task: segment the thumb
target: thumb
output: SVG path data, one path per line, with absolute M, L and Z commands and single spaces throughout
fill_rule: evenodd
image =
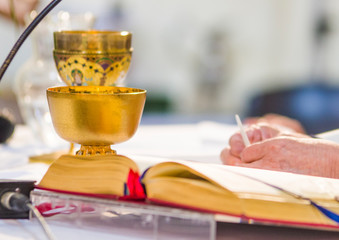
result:
M 241 136 L 240 133 L 236 133 L 231 137 L 229 141 L 230 149 L 230 153 L 235 156 L 239 158 L 241 153 L 245 147 Z
M 228 148 L 224 148 L 221 153 L 220 156 L 220 158 L 223 164 L 227 165 L 231 165 L 236 166 L 240 164 L 241 164 L 241 162 L 240 158 L 239 158 L 235 156 L 230 153 L 230 149 Z
M 262 159 L 265 155 L 265 142 L 257 142 L 245 148 L 242 152 L 241 157 L 241 161 L 245 163 L 249 163 L 257 161 Z

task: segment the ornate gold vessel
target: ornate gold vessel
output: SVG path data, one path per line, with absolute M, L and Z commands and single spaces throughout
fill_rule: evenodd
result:
M 122 87 L 88 86 L 74 86 L 72 87 L 55 87 L 47 89 L 47 97 L 53 124 L 56 131 L 60 137 L 70 142 L 81 144 L 81 149 L 76 153 L 80 155 L 105 154 L 115 154 L 115 150 L 111 150 L 110 145 L 126 141 L 133 136 L 137 129 L 140 121 L 144 106 L 146 97 L 146 90 L 132 88 Z
M 130 65 L 133 49 L 131 46 L 132 34 L 126 31 L 108 31 L 90 30 L 88 31 L 62 31 L 54 33 L 54 49 L 53 53 L 57 69 L 63 81 L 70 86 L 115 86 L 119 85 L 124 81 Z

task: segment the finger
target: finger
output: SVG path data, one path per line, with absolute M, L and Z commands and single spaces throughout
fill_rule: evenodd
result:
M 234 156 L 230 153 L 230 149 L 228 148 L 224 148 L 221 153 L 220 156 L 220 158 L 223 164 L 227 165 L 238 166 L 238 165 L 242 163 L 241 162 L 240 158 Z
M 242 137 L 240 133 L 237 133 L 232 136 L 229 141 L 230 149 L 231 154 L 239 158 L 240 158 L 240 155 L 245 147 L 245 145 Z M 247 135 L 250 142 L 252 143 L 261 141 L 262 139 L 260 128 L 256 125 L 252 125 L 250 128 L 246 129 L 246 135 Z
M 262 140 L 262 134 L 259 126 L 258 125 L 254 125 L 253 127 L 252 125 L 251 133 L 248 133 L 249 136 L 250 134 L 250 142 L 253 143 L 258 142 Z
M 271 121 L 275 119 L 283 118 L 284 116 L 279 114 L 273 113 L 268 113 L 264 115 L 263 118 L 269 120 L 267 121 Z
M 244 124 L 249 125 L 256 124 L 258 122 L 259 118 L 257 117 L 249 117 L 250 118 L 247 118 L 244 120 Z
M 241 152 L 242 152 L 245 147 L 244 143 L 240 134 L 241 133 L 239 133 L 232 135 L 229 141 L 230 149 L 230 151 L 233 156 L 240 157 Z
M 274 128 L 271 126 L 264 125 L 260 125 L 260 130 L 262 138 L 262 140 L 268 139 L 274 137 L 278 136 L 280 132 L 275 128 Z
M 259 142 L 251 145 L 244 149 L 241 154 L 241 161 L 244 163 L 250 163 L 261 160 L 265 156 L 266 152 L 267 144 L 266 142 Z
M 259 160 L 254 162 L 248 163 L 246 163 L 242 162 L 237 164 L 236 166 L 250 168 L 261 169 L 275 171 L 285 171 L 279 168 L 278 169 L 276 165 L 271 165 L 267 164 L 264 160 Z
M 272 123 L 284 126 L 289 128 L 297 132 L 301 133 L 305 133 L 305 130 L 299 121 L 295 119 L 284 116 L 277 114 L 269 113 L 271 114 L 267 114 L 263 117 L 266 119 L 268 123 Z
M 234 165 L 236 166 L 250 168 L 262 169 L 266 169 L 266 166 L 261 162 L 263 161 L 256 161 L 251 163 L 247 163 L 241 162 L 236 164 L 238 165 Z

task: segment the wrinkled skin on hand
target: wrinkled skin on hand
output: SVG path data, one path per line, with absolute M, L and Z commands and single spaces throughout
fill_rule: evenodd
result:
M 339 178 L 339 145 L 325 140 L 311 138 L 304 134 L 292 133 L 285 133 L 276 128 L 265 125 L 253 125 L 245 131 L 249 138 L 251 145 L 245 148 L 240 133 L 233 135 L 230 139 L 230 147 L 225 148 L 221 153 L 221 159 L 224 164 L 230 165 L 281 171 L 318 176 L 335 178 Z
M 289 129 L 297 133 L 301 133 L 305 134 L 305 130 L 300 122 L 294 119 L 284 116 L 278 114 L 270 113 L 260 117 L 253 117 L 245 119 L 244 123 L 250 125 L 252 124 L 265 123 L 272 126 L 276 126 L 275 125 L 284 127 Z
M 264 123 L 259 123 L 261 124 L 255 124 L 250 126 L 246 129 L 246 133 L 248 137 L 250 142 L 253 143 L 259 142 L 267 139 L 282 136 L 289 136 L 299 138 L 311 138 L 307 135 L 303 134 L 294 132 L 289 132 L 291 131 L 286 132 L 285 129 L 282 129 L 277 126 L 278 125 L 274 126 Z M 243 140 L 240 133 L 239 132 L 233 135 L 232 135 L 229 141 L 230 148 L 231 154 L 239 158 L 241 153 L 245 147 Z

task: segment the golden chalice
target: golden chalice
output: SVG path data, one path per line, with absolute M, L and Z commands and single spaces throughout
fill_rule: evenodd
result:
M 122 84 L 125 78 L 130 65 L 133 49 L 131 46 L 132 33 L 125 31 L 109 31 L 90 30 L 86 31 L 60 31 L 54 33 L 54 51 L 53 51 L 55 63 L 60 76 L 65 83 L 70 86 L 116 86 Z
M 122 87 L 94 86 L 73 86 L 69 87 L 55 87 L 47 89 L 47 97 L 54 128 L 60 137 L 70 142 L 81 144 L 81 148 L 76 155 L 115 154 L 115 151 L 111 149 L 110 145 L 126 141 L 133 136 L 137 129 L 140 121 L 144 106 L 146 97 L 146 90 Z
M 107 194 L 121 197 L 126 195 L 136 194 L 132 185 L 127 186 L 127 181 L 134 181 L 137 171 L 136 165 L 132 160 L 125 156 L 116 154 L 115 150 L 111 149 L 110 145 L 119 143 L 127 140 L 133 136 L 137 129 L 140 121 L 144 106 L 146 97 L 146 90 L 122 87 L 100 86 L 65 86 L 63 87 L 53 87 L 47 89 L 47 98 L 50 110 L 53 125 L 58 135 L 62 138 L 73 143 L 81 144 L 81 148 L 75 155 L 69 154 L 61 156 L 54 161 L 52 163 L 40 182 L 39 187 L 46 190 L 88 194 Z M 131 190 L 126 191 L 126 187 Z
M 53 54 L 55 63 L 59 74 L 62 80 L 69 86 L 121 86 L 124 81 L 130 65 L 133 49 L 131 46 L 132 34 L 126 31 L 120 31 L 80 30 L 78 31 L 62 31 L 54 32 L 54 49 Z M 71 143 L 70 152 L 73 152 L 74 145 Z

